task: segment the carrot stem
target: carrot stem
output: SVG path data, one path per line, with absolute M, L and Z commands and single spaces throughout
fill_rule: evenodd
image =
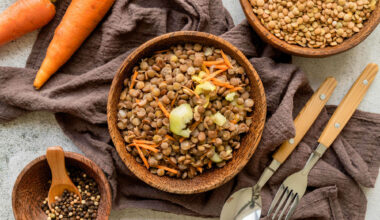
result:
M 138 153 L 143 162 L 147 169 L 149 169 L 149 164 L 144 155 L 139 147 L 140 146 L 136 146 Z
M 221 50 L 221 54 L 226 64 L 229 68 L 233 68 L 228 58 L 223 51 L 224 50 Z
M 170 114 L 163 105 L 158 99 L 156 96 L 156 100 L 158 104 L 158 105 L 163 112 L 168 119 L 170 116 Z

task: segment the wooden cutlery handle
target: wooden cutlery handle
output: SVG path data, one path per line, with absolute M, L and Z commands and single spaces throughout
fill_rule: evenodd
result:
M 328 148 L 333 142 L 345 126 L 364 97 L 368 89 L 372 83 L 376 75 L 378 70 L 378 66 L 373 63 L 368 64 L 362 73 L 352 86 L 337 108 L 328 122 L 319 139 L 318 142 L 322 144 Z
M 295 137 L 283 143 L 273 156 L 274 159 L 281 163 L 283 163 L 292 152 L 304 136 L 314 122 L 329 99 L 333 92 L 338 82 L 332 77 L 328 77 L 319 88 L 308 101 L 299 113 L 297 117 L 295 118 L 294 123 L 296 133 Z
M 53 146 L 55 147 L 49 147 L 46 152 L 46 156 L 52 175 L 52 181 L 58 183 L 67 181 L 68 178 L 69 180 L 65 166 L 65 159 L 64 152 L 62 148 L 58 146 Z

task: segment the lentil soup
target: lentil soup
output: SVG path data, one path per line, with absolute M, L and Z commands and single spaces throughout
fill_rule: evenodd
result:
M 178 44 L 165 50 L 157 51 L 153 54 L 142 59 L 132 70 L 132 77 L 124 79 L 124 87 L 118 104 L 117 125 L 126 144 L 126 149 L 135 159 L 139 163 L 147 168 L 150 172 L 159 176 L 167 176 L 184 179 L 192 178 L 206 170 L 225 166 L 227 162 L 233 158 L 234 153 L 240 146 L 241 137 L 247 132 L 252 121 L 251 113 L 254 108 L 254 102 L 250 94 L 250 83 L 243 67 L 228 55 L 223 53 L 221 49 L 196 43 L 197 44 Z

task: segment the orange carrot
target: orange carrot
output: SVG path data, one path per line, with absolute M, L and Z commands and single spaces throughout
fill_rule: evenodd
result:
M 224 71 L 228 69 L 228 66 L 223 64 L 224 65 L 216 65 L 215 64 L 214 69 L 223 69 Z
M 202 80 L 203 81 L 207 81 L 215 77 L 221 73 L 227 70 L 225 69 L 220 69 L 222 70 L 218 70 L 214 72 Z
M 169 168 L 165 166 L 159 165 L 157 165 L 156 168 L 161 169 L 163 169 L 169 172 L 176 174 L 178 174 L 178 171 L 174 169 Z
M 54 17 L 56 12 L 54 4 L 49 0 L 18 0 L 4 11 L 0 15 L 0 46 L 1 46 L 28 33 L 33 31 L 44 26 L 50 22 Z
M 190 130 L 192 131 L 200 124 L 201 120 L 200 120 L 198 121 L 197 121 L 191 125 Z
M 179 141 L 181 144 L 185 139 L 185 137 L 181 137 Z
M 238 91 L 239 90 L 243 89 L 243 88 L 239 86 L 240 87 L 237 87 L 229 89 L 230 92 Z
M 138 71 L 135 71 L 131 79 L 130 89 L 132 89 L 133 88 L 136 81 L 137 75 L 138 75 Z
M 141 150 L 138 146 L 136 146 L 138 153 L 143 162 L 147 169 L 149 169 L 149 164 Z
M 205 64 L 202 64 L 202 65 L 201 69 L 209 75 L 210 73 L 209 69 L 207 68 Z
M 228 58 L 224 53 L 223 50 L 221 50 L 221 54 L 226 64 L 229 68 L 233 68 Z
M 211 159 L 208 163 L 208 168 L 211 168 L 212 164 Z
M 208 67 L 212 66 L 213 65 L 223 64 L 224 62 L 224 60 L 218 60 L 216 61 L 204 61 L 203 64 Z
M 139 144 L 143 144 L 156 145 L 156 143 L 152 141 L 144 140 L 134 140 L 132 141 Z
M 154 146 L 143 144 L 132 143 L 132 144 L 127 145 L 130 146 L 140 147 L 144 149 L 149 150 L 156 153 L 159 151 L 155 148 L 154 147 Z
M 185 86 L 182 86 L 182 87 L 192 94 L 196 96 L 198 98 L 200 98 L 200 96 L 192 90 L 189 88 Z
M 178 91 L 175 96 L 175 97 L 171 103 L 171 104 L 172 109 L 178 96 Z
M 165 115 L 165 116 L 169 118 L 170 116 L 170 114 L 163 105 L 158 99 L 156 96 L 156 100 L 158 104 L 158 105 Z
M 203 172 L 203 168 L 199 167 L 196 167 L 196 168 L 201 174 Z
M 171 136 L 169 135 L 165 135 L 165 139 L 171 140 L 174 141 L 176 140 Z
M 211 78 L 211 79 L 214 85 L 215 84 L 217 86 L 225 87 L 231 89 L 235 87 L 229 84 L 230 83 L 225 83 L 220 81 L 215 78 Z
M 44 84 L 60 67 L 66 63 L 77 50 L 96 27 L 106 14 L 113 4 L 115 0 L 72 0 L 67 10 L 58 27 L 56 28 L 54 36 L 47 50 L 46 56 L 37 74 L 34 83 L 34 87 L 39 90 Z M 32 13 L 39 15 L 41 13 L 37 10 Z

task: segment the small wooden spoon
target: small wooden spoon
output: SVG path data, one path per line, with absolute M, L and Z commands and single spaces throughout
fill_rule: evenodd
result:
M 47 148 L 46 156 L 52 175 L 52 183 L 49 190 L 48 197 L 48 204 L 50 209 L 52 204 L 55 202 L 55 198 L 63 195 L 64 189 L 74 193 L 79 196 L 81 202 L 81 196 L 79 191 L 73 183 L 67 174 L 65 163 L 65 159 L 64 152 L 62 148 L 57 146 Z

